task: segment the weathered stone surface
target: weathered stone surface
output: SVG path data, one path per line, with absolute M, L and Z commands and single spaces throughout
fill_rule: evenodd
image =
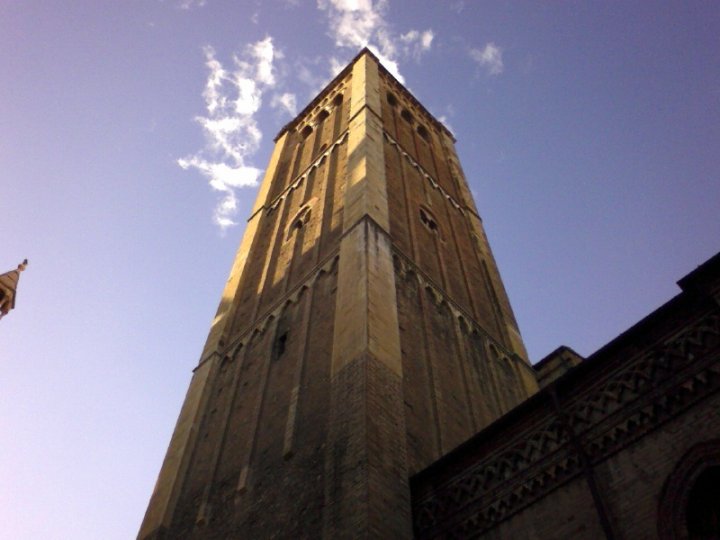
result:
M 301 114 L 281 131 L 188 395 L 139 536 L 177 538 L 412 538 L 409 478 L 537 390 L 534 375 L 524 355 L 509 304 L 455 154 L 452 136 L 383 68 L 369 51 L 363 51 Z

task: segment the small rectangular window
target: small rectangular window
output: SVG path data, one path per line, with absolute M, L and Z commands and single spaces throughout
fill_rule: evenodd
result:
M 288 336 L 288 332 L 284 332 L 276 338 L 274 349 L 274 360 L 278 360 L 285 352 L 287 343 Z

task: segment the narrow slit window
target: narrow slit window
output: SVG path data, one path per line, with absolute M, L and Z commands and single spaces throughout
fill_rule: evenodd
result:
M 435 234 L 438 234 L 438 226 L 436 222 L 428 212 L 421 208 L 420 211 L 420 219 L 424 226 L 429 230 Z
M 274 360 L 279 360 L 281 356 L 285 353 L 287 345 L 288 336 L 288 332 L 284 332 L 278 336 L 275 343 Z

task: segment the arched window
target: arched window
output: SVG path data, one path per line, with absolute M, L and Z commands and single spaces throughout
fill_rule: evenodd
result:
M 427 141 L 430 141 L 430 136 L 428 130 L 422 125 L 418 125 L 417 130 L 418 134 L 424 139 Z
M 328 118 L 330 114 L 326 109 L 322 109 L 317 115 L 317 123 L 321 123 L 322 122 L 327 118 Z
M 290 221 L 287 229 L 286 238 L 284 239 L 288 240 L 297 232 L 303 229 L 310 219 L 311 215 L 311 208 L 317 198 L 314 198 L 299 209 L 295 216 Z
M 343 95 L 339 93 L 333 99 L 332 103 L 334 107 L 338 107 L 342 105 L 343 101 Z
M 720 440 L 713 440 L 695 445 L 685 454 L 666 481 L 661 494 L 658 512 L 658 537 L 663 540 L 704 540 L 712 538 L 720 538 Z
M 712 466 L 703 470 L 689 491 L 686 515 L 686 526 L 690 539 L 697 539 L 720 538 L 720 466 Z
M 387 101 L 391 107 L 395 107 L 399 104 L 395 96 L 390 92 L 388 92 L 386 96 L 387 100 Z
M 413 123 L 413 117 L 411 113 L 406 109 L 403 109 L 401 113 L 401 117 L 407 122 L 411 124 Z
M 313 129 L 310 125 L 306 125 L 302 130 L 300 134 L 303 139 L 307 139 L 312 133 Z

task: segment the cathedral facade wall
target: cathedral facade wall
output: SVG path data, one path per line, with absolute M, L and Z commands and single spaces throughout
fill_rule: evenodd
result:
M 716 257 L 681 283 L 684 292 L 480 433 L 412 479 L 415 531 L 417 538 L 583 538 L 672 539 L 711 537 L 717 530 L 717 509 L 707 501 L 714 500 L 720 461 L 720 310 L 716 299 L 720 283 L 720 258 Z

